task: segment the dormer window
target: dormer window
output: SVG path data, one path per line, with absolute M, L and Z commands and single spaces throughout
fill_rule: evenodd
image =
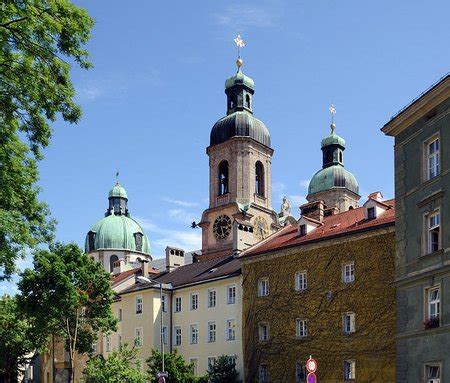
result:
M 306 224 L 303 224 L 299 226 L 299 232 L 300 236 L 304 236 L 308 233 L 307 232 Z
M 143 234 L 138 232 L 134 234 L 135 239 L 135 243 L 136 251 L 142 251 L 143 235 Z
M 367 210 L 368 219 L 375 219 L 376 217 L 376 212 L 375 207 L 369 207 Z

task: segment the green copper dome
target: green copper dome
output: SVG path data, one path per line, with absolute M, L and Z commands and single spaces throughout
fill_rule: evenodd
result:
M 128 199 L 127 193 L 125 189 L 117 182 L 109 192 L 109 197 L 121 197 L 123 198 Z
M 254 81 L 243 73 L 240 68 L 239 68 L 236 74 L 232 76 L 225 81 L 225 89 L 228 89 L 236 85 L 243 85 L 248 87 L 252 89 L 254 89 Z
M 353 174 L 348 171 L 341 165 L 335 165 L 326 167 L 318 171 L 312 178 L 309 185 L 308 190 L 308 194 L 312 194 L 328 190 L 335 188 L 345 188 L 357 194 L 359 193 L 359 186 L 357 181 Z
M 330 135 L 324 138 L 321 142 L 321 147 L 323 148 L 327 146 L 334 145 L 339 145 L 343 147 L 345 147 L 345 140 L 341 137 L 336 134 L 334 130 L 335 129 L 332 129 Z

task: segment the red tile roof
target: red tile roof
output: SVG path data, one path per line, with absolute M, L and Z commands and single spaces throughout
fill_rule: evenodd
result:
M 341 236 L 345 236 L 363 231 L 375 229 L 379 227 L 389 226 L 395 224 L 395 214 L 394 199 L 382 201 L 383 205 L 390 206 L 385 212 L 375 219 L 365 219 L 365 208 L 361 207 L 334 215 L 324 217 L 323 224 L 308 234 L 303 236 L 299 236 L 297 225 L 290 225 L 285 227 L 263 241 L 255 245 L 242 253 L 240 257 L 248 257 L 285 248 L 292 247 L 333 238 Z
M 115 275 L 113 277 L 112 285 L 115 285 L 133 275 L 140 275 L 141 273 L 141 269 L 142 268 L 138 267 L 137 268 L 131 269 Z M 154 275 L 159 273 L 159 271 L 154 269 L 149 269 L 149 274 L 150 274 Z

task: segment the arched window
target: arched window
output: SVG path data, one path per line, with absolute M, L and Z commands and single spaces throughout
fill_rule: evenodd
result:
M 137 231 L 134 235 L 135 239 L 135 243 L 136 251 L 142 251 L 143 238 L 143 234 L 138 232 Z
M 219 166 L 219 195 L 223 195 L 228 193 L 229 191 L 229 180 L 228 175 L 229 177 L 228 168 L 228 162 L 226 161 L 222 161 Z
M 246 98 L 246 106 L 249 110 L 251 108 L 250 97 L 249 93 L 248 95 L 247 93 L 245 100 Z
M 111 255 L 109 262 L 110 262 L 110 272 L 113 272 L 114 267 L 114 263 L 119 260 L 117 255 Z
M 263 164 L 259 161 L 257 161 L 255 165 L 255 192 L 257 195 L 264 196 L 264 169 Z
M 342 163 L 343 161 L 343 152 L 341 151 L 339 151 L 339 162 Z
M 95 233 L 91 231 L 88 234 L 88 245 L 89 251 L 91 251 L 95 250 Z

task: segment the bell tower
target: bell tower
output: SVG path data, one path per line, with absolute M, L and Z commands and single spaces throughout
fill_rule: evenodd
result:
M 221 254 L 225 252 L 239 252 L 264 238 L 279 227 L 278 216 L 272 209 L 271 190 L 271 163 L 273 152 L 271 145 L 269 131 L 265 124 L 253 115 L 254 81 L 242 72 L 243 61 L 239 56 L 237 60 L 237 72 L 225 81 L 225 93 L 227 97 L 227 114 L 213 125 L 210 136 L 210 144 L 206 151 L 209 157 L 209 207 L 203 214 L 200 224 L 202 228 L 202 254 Z M 243 44 L 242 40 L 235 41 L 237 45 Z

